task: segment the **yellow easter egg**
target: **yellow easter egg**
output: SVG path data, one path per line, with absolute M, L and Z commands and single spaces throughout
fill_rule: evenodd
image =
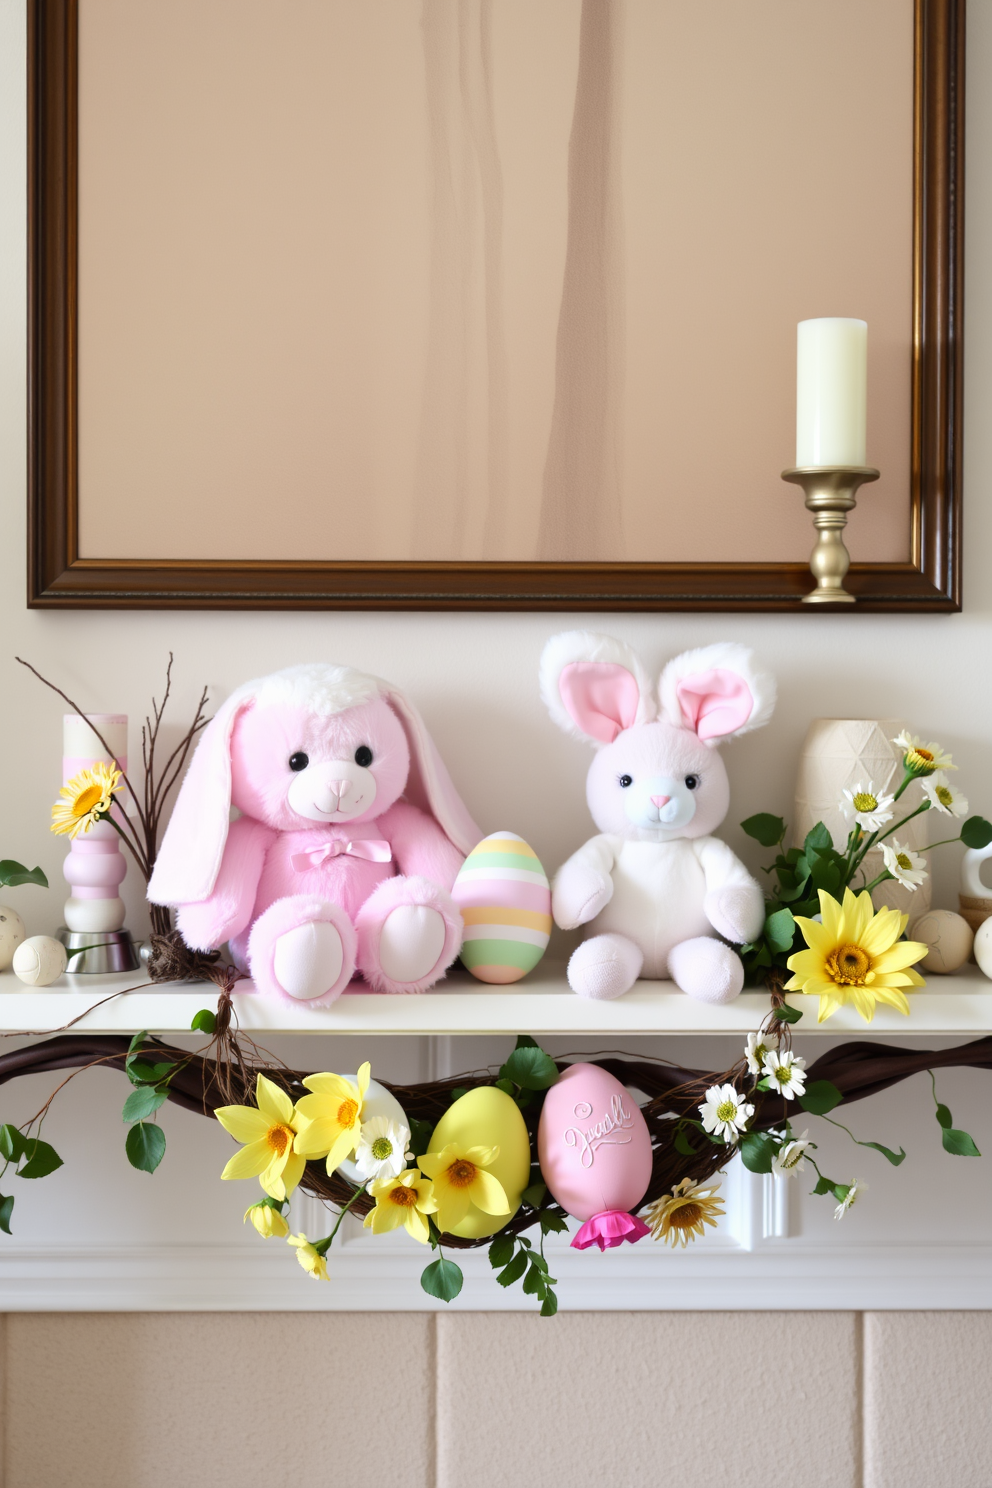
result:
M 487 1170 L 503 1186 L 510 1208 L 509 1214 L 492 1215 L 472 1204 L 466 1216 L 451 1232 L 464 1238 L 480 1238 L 494 1233 L 504 1226 L 520 1206 L 522 1194 L 530 1181 L 531 1153 L 528 1131 L 519 1109 L 511 1097 L 494 1087 L 481 1087 L 469 1091 L 455 1102 L 440 1120 L 431 1138 L 429 1152 L 437 1153 L 450 1143 L 472 1146 L 498 1147 L 498 1154 Z
M 521 979 L 538 964 L 548 945 L 552 926 L 550 885 L 539 858 L 519 835 L 503 830 L 486 837 L 472 850 L 455 879 L 452 895 L 461 912 L 465 925 L 461 961 L 475 978 L 487 983 L 508 984 Z

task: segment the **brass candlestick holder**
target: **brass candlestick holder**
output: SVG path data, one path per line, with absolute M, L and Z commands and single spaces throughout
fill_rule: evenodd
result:
M 805 494 L 805 505 L 813 514 L 813 523 L 819 535 L 810 559 L 810 569 L 817 581 L 815 589 L 803 596 L 803 603 L 855 603 L 854 597 L 844 589 L 843 582 L 850 565 L 850 557 L 841 535 L 847 521 L 847 513 L 856 506 L 856 494 L 860 486 L 879 479 L 880 470 L 870 467 L 840 466 L 790 468 L 782 472 L 782 479 L 801 486 Z

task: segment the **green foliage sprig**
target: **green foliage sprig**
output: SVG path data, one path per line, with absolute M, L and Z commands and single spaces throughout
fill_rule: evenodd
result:
M 29 870 L 23 865 L 11 859 L 0 860 L 0 888 L 20 886 L 26 884 L 32 884 L 45 888 L 49 887 L 47 878 L 40 866 Z

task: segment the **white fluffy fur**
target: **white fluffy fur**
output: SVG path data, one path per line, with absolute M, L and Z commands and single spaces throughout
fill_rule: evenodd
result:
M 262 678 L 242 685 L 233 696 L 239 699 L 251 697 L 262 707 L 302 708 L 321 716 L 332 716 L 363 704 L 380 695 L 385 689 L 379 679 L 349 667 L 318 663 L 307 663 L 296 665 Z
M 635 724 L 639 725 L 652 721 L 655 711 L 648 676 L 635 653 L 624 643 L 612 637 L 586 631 L 570 631 L 553 636 L 545 645 L 540 661 L 540 684 L 542 697 L 554 722 L 569 735 L 601 747 L 603 742 L 584 733 L 575 723 L 564 706 L 559 689 L 559 678 L 567 665 L 577 662 L 613 663 L 626 668 L 635 678 L 640 692 Z
M 718 668 L 737 673 L 748 686 L 754 701 L 750 716 L 740 728 L 723 738 L 736 737 L 767 724 L 775 707 L 777 689 L 774 677 L 756 666 L 752 650 L 736 643 L 727 642 L 689 651 L 671 660 L 662 672 L 659 687 L 662 717 L 677 727 L 686 727 L 677 692 L 678 682 L 693 674 Z M 718 744 L 721 740 L 706 741 Z

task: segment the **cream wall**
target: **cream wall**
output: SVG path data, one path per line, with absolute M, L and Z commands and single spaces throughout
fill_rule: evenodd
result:
M 751 1318 L 738 1314 L 576 1314 L 539 1328 L 532 1318 L 351 1316 L 10 1317 L 6 1328 L 8 1488 L 44 1485 L 271 1482 L 273 1458 L 326 1482 L 353 1480 L 355 1453 L 374 1436 L 377 1411 L 398 1425 L 388 1456 L 397 1483 L 514 1482 L 526 1470 L 581 1483 L 661 1481 L 676 1463 L 681 1484 L 710 1483 L 715 1463 L 733 1464 L 741 1483 L 987 1485 L 987 1422 L 975 1382 L 987 1381 L 992 1334 L 987 1315 L 840 1313 Z M 551 628 L 577 621 L 615 630 L 639 646 L 654 668 L 674 650 L 730 635 L 754 645 L 779 674 L 781 703 L 777 722 L 728 751 L 736 820 L 756 809 L 788 810 L 796 755 L 810 716 L 904 716 L 952 749 L 974 807 L 992 814 L 992 576 L 989 572 L 992 338 L 992 5 L 974 4 L 970 17 L 967 228 L 965 613 L 951 617 L 757 616 L 51 614 L 25 611 L 23 0 L 0 0 L 0 696 L 0 854 L 43 863 L 55 889 L 5 891 L 36 933 L 59 923 L 61 848 L 45 831 L 59 766 L 60 706 L 12 661 L 26 655 L 89 708 L 141 715 L 173 649 L 182 713 L 205 681 L 216 699 L 247 676 L 312 656 L 346 661 L 393 678 L 418 700 L 472 809 L 486 830 L 508 825 L 523 832 L 550 866 L 587 835 L 583 751 L 552 729 L 536 697 L 536 659 Z M 20 1243 L 97 1241 L 118 1230 L 135 1243 L 240 1227 L 240 1197 L 183 1183 L 202 1149 L 216 1166 L 206 1133 L 177 1125 L 176 1148 L 189 1158 L 152 1179 L 120 1171 L 118 1092 L 94 1076 L 61 1120 L 67 1171 L 17 1202 Z M 878 1174 L 873 1244 L 896 1247 L 907 1236 L 981 1239 L 988 1234 L 986 1167 L 963 1171 L 924 1147 L 897 1175 Z M 914 1084 L 861 1107 L 873 1135 L 919 1125 L 926 1093 Z M 954 1116 L 992 1147 L 985 1085 L 960 1076 Z M 801 1425 L 779 1392 L 786 1375 L 803 1378 L 803 1411 L 819 1411 L 830 1429 Z M 332 1398 L 310 1381 L 291 1389 L 297 1351 L 336 1382 Z M 758 1397 L 746 1412 L 727 1402 L 747 1358 Z M 204 1441 L 202 1467 L 180 1471 L 175 1440 Z M 362 1418 L 368 1432 L 332 1426 L 348 1378 L 347 1416 Z M 267 1384 L 262 1330 L 272 1329 L 275 1383 Z M 515 1446 L 496 1443 L 495 1417 L 514 1421 Z M 952 867 L 938 878 L 937 902 L 954 903 Z M 87 1177 L 95 1153 L 107 1159 L 106 1189 Z M 718 1401 L 716 1426 L 698 1404 L 711 1390 Z M 135 882 L 128 887 L 132 926 L 142 924 Z M 520 1442 L 545 1441 L 523 1467 Z M 772 1280 L 746 1305 L 762 1308 Z M 0 1097 L 5 1113 L 22 1097 Z M 75 1134 L 85 1118 L 94 1137 Z

